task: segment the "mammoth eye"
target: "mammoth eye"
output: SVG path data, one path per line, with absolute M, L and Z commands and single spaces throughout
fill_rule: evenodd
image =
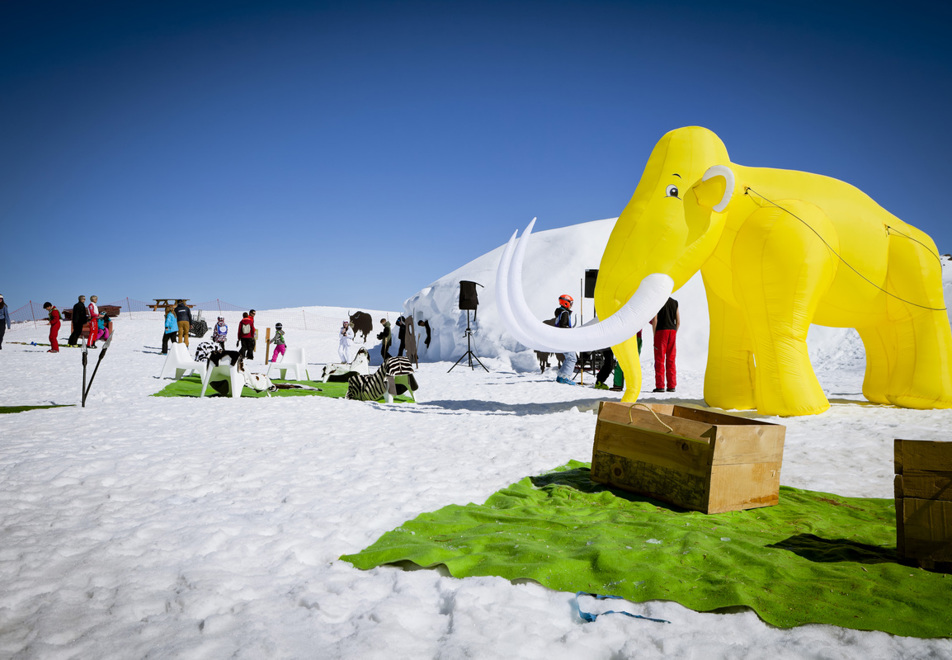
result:
M 679 198 L 678 195 L 679 192 L 677 186 L 673 185 L 667 186 L 666 191 L 666 196 L 671 197 Z

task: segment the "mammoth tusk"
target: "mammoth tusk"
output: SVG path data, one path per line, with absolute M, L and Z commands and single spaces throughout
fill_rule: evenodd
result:
M 512 313 L 509 294 L 510 284 L 509 277 L 512 258 L 516 246 L 518 231 L 515 231 L 505 247 L 497 268 L 496 287 L 496 302 L 501 318 L 513 336 L 523 345 L 548 352 L 559 352 L 548 348 L 532 339 L 529 335 L 525 334 Z M 531 227 L 536 220 L 534 217 L 529 226 Z
M 646 276 L 630 299 L 614 314 L 599 323 L 573 329 L 555 328 L 547 325 L 535 318 L 525 301 L 522 284 L 523 260 L 535 219 L 532 220 L 517 243 L 514 235 L 504 251 L 497 272 L 497 300 L 503 320 L 519 341 L 529 347 L 549 352 L 590 351 L 620 344 L 636 334 L 662 307 L 673 290 L 674 282 L 668 275 L 656 273 Z

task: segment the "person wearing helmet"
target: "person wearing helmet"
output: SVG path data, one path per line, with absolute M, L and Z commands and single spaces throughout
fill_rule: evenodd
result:
M 276 362 L 278 355 L 284 356 L 286 351 L 286 343 L 282 323 L 275 323 L 275 337 L 270 341 L 276 345 L 271 360 L 272 363 Z
M 555 327 L 567 328 L 572 327 L 572 321 L 571 310 L 574 302 L 573 297 L 567 294 L 563 294 L 559 299 L 559 306 L 555 311 Z M 574 373 L 577 360 L 577 354 L 573 352 L 563 352 L 564 358 L 556 379 L 560 383 L 570 385 L 576 385 L 574 378 Z

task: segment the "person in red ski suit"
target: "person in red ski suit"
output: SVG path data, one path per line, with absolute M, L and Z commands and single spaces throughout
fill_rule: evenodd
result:
M 49 337 L 51 349 L 46 352 L 55 353 L 59 353 L 58 334 L 61 324 L 61 316 L 59 310 L 49 302 L 45 302 L 43 307 L 49 314 L 48 318 L 50 326 L 50 332 Z

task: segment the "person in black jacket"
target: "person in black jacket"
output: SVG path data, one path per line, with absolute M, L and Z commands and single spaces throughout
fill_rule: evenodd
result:
M 385 318 L 381 318 L 380 321 L 383 326 L 383 330 L 377 335 L 377 339 L 381 339 L 381 355 L 383 360 L 390 359 L 389 349 L 392 341 L 391 324 Z
M 80 337 L 82 333 L 83 328 L 89 320 L 85 300 L 85 295 L 79 295 L 77 303 L 73 306 L 71 315 L 72 331 L 67 342 L 67 346 L 77 346 Z
M 676 392 L 676 335 L 680 325 L 680 313 L 677 300 L 669 297 L 665 304 L 651 322 L 654 332 L 655 374 L 656 386 L 653 392 Z M 667 388 L 665 382 L 667 378 Z
M 174 310 L 176 317 L 178 328 L 178 343 L 185 343 L 187 348 L 189 344 L 189 332 L 192 319 L 190 310 L 183 300 L 179 299 Z
M 431 329 L 427 319 L 418 321 L 418 325 L 424 328 L 425 332 L 425 336 L 424 345 L 428 349 L 431 339 Z
M 398 356 L 403 356 L 405 348 L 406 336 L 406 322 L 404 316 L 399 316 L 395 323 L 398 327 Z
M 2 342 L 5 330 L 11 328 L 11 320 L 10 311 L 4 300 L 2 295 L 0 295 L 0 349 L 2 349 Z

